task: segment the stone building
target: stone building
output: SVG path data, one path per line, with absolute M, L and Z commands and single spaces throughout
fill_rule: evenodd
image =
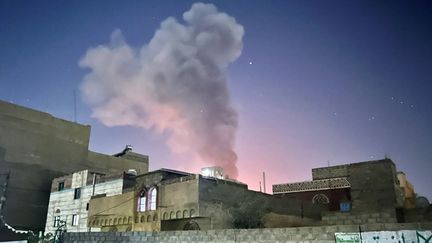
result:
M 58 227 L 60 221 L 64 221 L 68 232 L 90 232 L 100 231 L 100 228 L 91 228 L 87 227 L 87 222 L 89 202 L 92 196 L 97 195 L 102 195 L 111 196 L 121 194 L 124 189 L 131 185 L 133 174 L 126 173 L 122 173 L 107 175 L 91 172 L 87 170 L 83 170 L 72 174 L 54 179 L 51 186 L 51 191 L 49 201 L 45 233 L 54 233 Z
M 232 210 L 238 209 L 247 204 L 255 204 L 257 209 L 265 207 L 267 219 L 273 223 L 271 226 L 278 227 L 293 225 L 312 224 L 318 220 L 320 216 L 319 208 L 315 207 L 312 203 L 293 199 L 283 198 L 248 190 L 247 185 L 234 181 L 221 179 L 166 169 L 161 169 L 135 177 L 135 186 L 123 190 L 122 195 L 108 196 L 95 196 L 90 201 L 88 223 L 89 227 L 97 227 L 104 231 L 164 231 L 168 230 L 213 229 L 233 228 L 233 221 Z M 283 223 L 277 224 L 278 220 Z
M 117 156 L 112 156 L 93 152 L 88 150 L 91 127 L 87 125 L 83 125 L 54 117 L 47 113 L 41 112 L 5 102 L 0 101 L 0 174 L 9 174 L 6 191 L 0 190 L 5 199 L 2 203 L 0 226 L 3 226 L 3 220 L 16 229 L 22 230 L 43 231 L 45 226 L 51 183 L 54 178 L 82 170 L 87 170 L 103 173 L 113 173 L 126 171 L 131 168 L 135 169 L 140 173 L 148 172 L 148 156 L 133 153 L 121 154 Z M 0 240 L 25 239 L 26 235 L 17 235 L 5 227 L 0 227 Z
M 290 183 L 273 185 L 273 194 L 283 197 L 295 198 L 319 204 L 330 212 L 323 213 L 323 224 L 377 223 L 393 223 L 402 220 L 400 214 L 406 200 L 406 197 L 401 186 L 395 164 L 392 160 L 387 158 L 382 160 L 370 161 L 312 169 L 312 181 L 296 183 Z M 411 185 L 408 181 L 405 185 Z

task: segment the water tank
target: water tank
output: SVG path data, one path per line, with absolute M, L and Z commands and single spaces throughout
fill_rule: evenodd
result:
M 137 176 L 137 171 L 134 169 L 130 169 L 125 173 L 129 175 Z

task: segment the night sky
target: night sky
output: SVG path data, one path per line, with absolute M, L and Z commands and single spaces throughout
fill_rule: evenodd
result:
M 238 124 L 235 147 L 238 157 L 239 180 L 248 184 L 253 189 L 258 189 L 262 171 L 266 172 L 268 193 L 272 184 L 310 180 L 312 168 L 378 159 L 389 157 L 395 162 L 398 169 L 405 172 L 419 194 L 432 199 L 432 101 L 432 1 L 252 1 L 218 1 L 214 3 L 218 10 L 232 16 L 244 29 L 242 55 L 228 66 L 227 77 L 231 101 L 238 114 Z M 150 169 L 168 168 L 200 172 L 189 153 L 174 153 L 167 145 L 168 134 L 132 126 L 106 126 L 91 116 L 92 109 L 83 99 L 79 88 L 89 70 L 77 65 L 89 48 L 108 44 L 114 30 L 119 29 L 130 46 L 141 47 L 149 42 L 163 20 L 171 16 L 182 22 L 182 14 L 190 9 L 193 1 L 4 1 L 0 2 L 0 99 L 50 113 L 55 116 L 74 121 L 74 90 L 77 94 L 77 122 L 92 125 L 90 150 L 111 154 L 121 151 L 126 144 L 132 144 L 136 152 L 150 155 Z

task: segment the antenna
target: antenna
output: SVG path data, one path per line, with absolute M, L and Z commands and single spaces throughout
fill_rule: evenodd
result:
M 76 124 L 77 120 L 77 112 L 76 97 L 76 91 L 74 88 L 73 92 L 74 110 L 74 121 Z
M 265 194 L 266 192 L 266 185 L 265 172 L 263 172 L 263 190 Z
M 262 188 L 261 181 L 259 181 L 259 184 L 260 192 L 262 192 Z

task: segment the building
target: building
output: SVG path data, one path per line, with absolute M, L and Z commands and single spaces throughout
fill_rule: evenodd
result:
M 395 164 L 391 159 L 386 158 L 382 160 L 370 161 L 355 163 L 312 169 L 312 181 L 289 183 L 273 185 L 273 194 L 282 197 L 296 198 L 318 204 L 330 212 L 324 213 L 323 220 L 323 224 L 352 223 L 373 223 L 372 221 L 380 223 L 394 223 L 402 220 L 399 209 L 403 208 L 405 201 L 413 188 L 409 182 L 404 182 L 406 193 L 404 194 L 399 179 L 402 174 L 397 172 Z
M 408 181 L 406 176 L 404 172 L 400 171 L 397 173 L 397 177 L 399 182 L 400 187 L 401 187 L 404 198 L 403 207 L 409 209 L 415 208 L 417 206 L 415 205 L 416 199 L 416 194 L 413 185 Z
M 121 194 L 124 189 L 131 185 L 131 177 L 133 177 L 135 172 L 131 171 L 128 173 L 122 173 L 107 175 L 91 172 L 87 170 L 83 170 L 72 174 L 54 179 L 51 186 L 51 191 L 49 201 L 45 233 L 54 233 L 58 227 L 60 221 L 65 221 L 67 232 L 77 232 L 100 231 L 100 228 L 91 228 L 87 227 L 87 222 L 89 203 L 92 196 L 101 195 L 111 196 Z
M 148 172 L 148 156 L 131 152 L 114 156 L 97 153 L 88 150 L 91 127 L 87 125 L 83 125 L 54 117 L 47 113 L 41 112 L 5 102 L 0 101 L 0 174 L 9 174 L 8 183 L 2 195 L 5 197 L 0 214 L 3 219 L 0 223 L 1 226 L 5 223 L 16 229 L 21 230 L 43 231 L 45 226 L 51 183 L 53 179 L 65 175 L 82 170 L 88 170 L 106 174 L 126 171 L 130 169 L 135 169 L 140 173 Z M 24 239 L 25 235 L 16 234 L 7 227 L 0 227 L 0 240 L 7 240 Z
M 265 215 L 270 227 L 281 227 L 286 226 L 312 224 L 318 221 L 320 216 L 320 209 L 311 203 L 293 199 L 283 198 L 248 190 L 247 185 L 239 182 L 166 169 L 161 169 L 136 176 L 134 187 L 123 190 L 122 195 L 108 196 L 95 196 L 90 200 L 88 222 L 89 227 L 97 227 L 104 231 L 164 231 L 168 230 L 213 229 L 234 228 L 234 219 L 233 212 L 249 208 L 258 211 L 262 210 Z M 250 213 L 258 213 L 251 210 Z

